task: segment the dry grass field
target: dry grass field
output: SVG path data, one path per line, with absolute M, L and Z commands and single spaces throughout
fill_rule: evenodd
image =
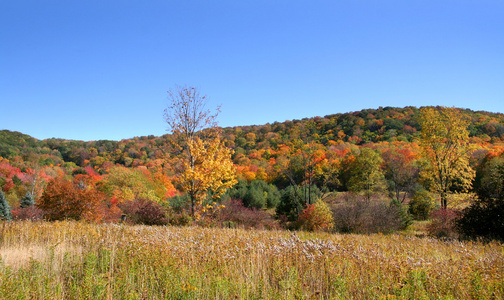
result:
M 472 242 L 446 241 L 402 235 L 348 235 L 279 231 L 263 231 L 190 227 L 155 227 L 108 224 L 100 225 L 77 222 L 2 222 L 0 226 L 0 299 L 350 299 L 504 299 L 504 247 L 498 243 L 485 244 Z

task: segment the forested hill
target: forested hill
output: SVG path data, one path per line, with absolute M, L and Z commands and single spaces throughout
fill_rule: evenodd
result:
M 419 108 L 413 107 L 398 108 L 390 107 L 381 107 L 377 109 L 365 109 L 360 111 L 295 120 L 262 125 L 229 127 L 222 129 L 227 145 L 235 149 L 235 157 L 240 154 L 248 155 L 253 152 L 261 150 L 276 149 L 283 145 L 287 145 L 301 141 L 320 144 L 326 146 L 338 141 L 359 145 L 371 143 L 399 141 L 412 142 L 419 137 L 420 127 L 418 122 Z M 137 137 L 120 141 L 101 140 L 88 142 L 59 139 L 38 140 L 22 133 L 4 130 L 0 132 L 0 157 L 11 159 L 36 162 L 41 165 L 54 165 L 68 163 L 83 167 L 87 165 L 99 167 L 105 164 L 119 164 L 127 166 L 145 165 L 154 160 L 164 157 L 166 146 L 171 137 L 167 135 L 159 137 L 151 136 Z M 473 120 L 469 128 L 471 138 L 474 143 L 495 143 L 504 140 L 504 114 L 461 109 Z

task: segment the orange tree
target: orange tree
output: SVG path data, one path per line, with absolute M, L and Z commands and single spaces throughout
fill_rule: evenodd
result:
M 44 211 L 44 217 L 49 220 L 56 220 L 71 219 L 78 220 L 83 219 L 91 221 L 99 221 L 103 218 L 101 210 L 103 204 L 105 200 L 105 195 L 92 186 L 86 186 L 82 181 L 74 182 L 67 180 L 61 177 L 58 177 L 51 180 L 48 184 L 42 196 L 36 206 Z

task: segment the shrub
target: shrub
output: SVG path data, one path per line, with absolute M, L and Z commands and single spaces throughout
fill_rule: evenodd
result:
M 332 230 L 334 226 L 334 222 L 332 213 L 330 209 L 324 201 L 320 200 L 312 204 L 308 204 L 299 217 L 299 221 L 302 229 L 310 231 L 328 231 Z
M 137 200 L 125 202 L 120 207 L 130 220 L 128 221 L 135 224 L 154 225 L 168 225 L 168 220 L 166 214 L 163 208 L 157 203 L 150 200 L 144 199 L 137 199 Z
M 224 203 L 225 207 L 221 209 L 217 212 L 217 220 L 222 227 L 241 227 L 245 228 L 268 229 L 280 229 L 278 223 L 270 214 L 265 211 L 245 207 L 241 201 L 237 199 L 232 199 Z
M 12 216 L 14 220 L 33 220 L 31 221 L 38 220 L 42 220 L 44 215 L 44 212 L 40 209 L 35 206 L 36 205 L 32 205 L 24 208 L 19 208 L 13 211 L 12 212 Z
M 189 203 L 190 203 L 189 196 L 187 195 L 178 195 L 173 197 L 172 197 L 167 200 L 169 206 L 174 212 L 179 213 L 183 213 L 185 210 L 190 208 Z
M 408 210 L 415 220 L 427 220 L 431 212 L 435 208 L 432 194 L 425 190 L 416 193 L 413 197 L 409 204 L 409 208 Z
M 332 209 L 334 218 L 335 230 L 342 233 L 390 233 L 402 229 L 404 225 L 404 221 L 396 206 L 390 205 L 383 201 L 369 201 L 357 198 L 355 199 L 348 199 L 344 202 L 336 204 Z
M 169 223 L 170 225 L 181 226 L 185 226 L 191 224 L 192 220 L 192 218 L 188 213 L 182 212 L 172 212 L 169 216 Z
M 442 237 L 449 238 L 454 238 L 458 237 L 458 235 L 455 226 L 457 220 L 460 216 L 460 213 L 454 210 L 450 209 L 439 209 L 432 212 L 431 215 L 432 222 L 427 226 L 427 230 L 429 235 L 440 238 Z
M 473 204 L 462 211 L 462 215 L 460 219 L 456 221 L 456 229 L 464 236 L 470 238 L 475 238 L 494 239 L 504 241 L 504 200 L 492 198 L 484 198 L 475 201 Z
M 402 230 L 406 229 L 408 226 L 412 224 L 412 218 L 409 212 L 408 211 L 408 207 L 400 202 L 396 199 L 393 199 L 390 204 L 391 208 L 395 213 L 397 217 L 400 221 L 400 225 L 399 229 Z

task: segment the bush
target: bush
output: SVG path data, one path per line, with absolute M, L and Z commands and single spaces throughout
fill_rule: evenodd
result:
M 33 205 L 23 208 L 15 209 L 17 210 L 12 211 L 12 215 L 14 220 L 31 220 L 33 221 L 38 220 L 42 220 L 44 215 L 44 212 L 40 209 Z
M 168 203 L 170 208 L 173 209 L 174 212 L 179 213 L 183 213 L 185 210 L 190 208 L 190 200 L 188 195 L 178 195 L 173 197 L 172 197 L 167 200 Z
M 330 209 L 324 201 L 320 200 L 312 204 L 308 204 L 299 217 L 300 227 L 305 230 L 312 231 L 328 231 L 332 230 L 334 226 L 334 222 L 332 213 Z
M 416 193 L 413 197 L 409 204 L 409 208 L 408 210 L 415 220 L 427 220 L 431 212 L 435 207 L 432 195 L 426 190 L 421 191 Z
M 127 202 L 122 204 L 121 208 L 128 218 L 130 223 L 148 225 L 168 225 L 168 220 L 166 214 L 163 208 L 157 203 L 150 200 L 142 199 L 138 199 L 136 200 Z
M 400 225 L 399 229 L 402 230 L 406 229 L 408 226 L 412 224 L 412 218 L 409 212 L 408 211 L 408 207 L 400 202 L 396 199 L 393 199 L 390 205 L 392 210 L 394 211 L 395 209 L 395 213 L 397 217 L 400 221 Z
M 225 207 L 221 209 L 217 212 L 217 220 L 222 227 L 241 227 L 245 228 L 268 229 L 280 229 L 278 223 L 270 214 L 265 211 L 245 207 L 241 201 L 237 199 L 232 199 L 224 203 Z
M 344 202 L 336 204 L 332 209 L 334 218 L 335 228 L 336 232 L 347 233 L 391 233 L 404 228 L 404 221 L 396 206 L 392 205 L 387 205 L 386 202 L 380 201 L 369 201 L 357 198 L 358 199 L 348 199 Z
M 469 238 L 475 238 L 494 239 L 504 241 L 504 200 L 492 198 L 486 198 L 475 201 L 473 204 L 462 211 L 462 215 L 460 219 L 456 221 L 456 227 L 460 234 Z
M 431 215 L 432 222 L 427 226 L 427 230 L 429 235 L 440 238 L 454 238 L 458 237 L 458 235 L 455 227 L 457 220 L 460 216 L 460 213 L 454 210 L 450 209 L 439 209 L 432 212 Z
M 183 212 L 171 212 L 173 213 L 169 214 L 169 225 L 182 226 L 190 225 L 193 220 L 191 216 L 187 213 Z

